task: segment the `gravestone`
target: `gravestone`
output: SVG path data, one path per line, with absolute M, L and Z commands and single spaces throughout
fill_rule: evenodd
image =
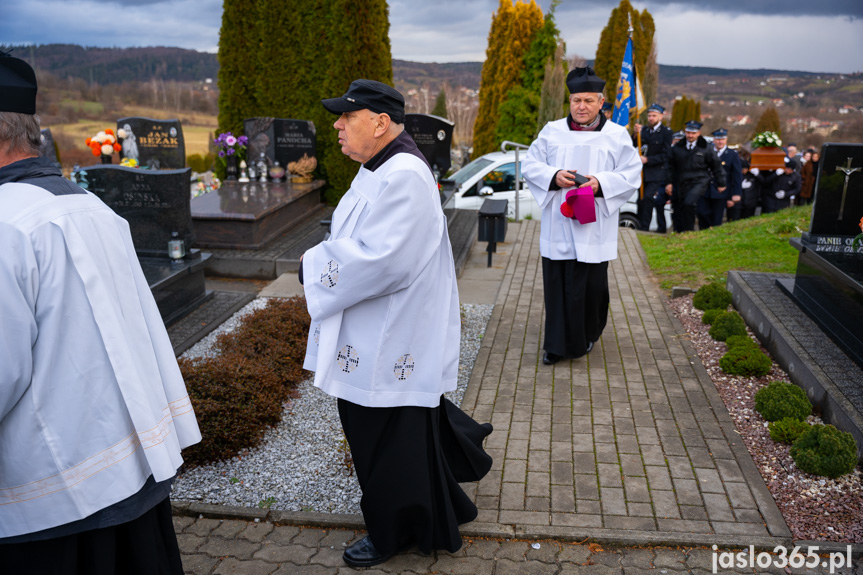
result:
M 863 242 L 856 250 L 852 247 L 855 235 L 860 234 L 863 221 L 863 144 L 828 144 L 823 145 L 818 170 L 809 232 L 791 240 L 792 245 L 800 251 L 794 280 L 776 280 L 779 284 L 820 327 L 863 368 Z
M 51 130 L 49 128 L 41 129 L 41 141 L 40 145 L 39 156 L 47 159 L 59 167 L 60 163 L 57 156 L 57 151 Z
M 204 278 L 205 261 L 211 256 L 190 248 L 195 240 L 191 216 L 189 186 L 190 169 L 166 170 L 147 170 L 114 165 L 97 165 L 78 171 L 74 177 L 80 185 L 94 194 L 128 222 L 135 250 L 165 323 L 169 324 L 183 316 L 208 298 Z M 175 232 L 185 242 L 186 254 L 182 260 L 172 261 L 168 254 L 168 243 Z
M 136 159 L 140 165 L 155 169 L 181 169 L 185 167 L 185 147 L 182 127 L 179 120 L 173 119 L 161 120 L 139 117 L 128 117 L 117 120 L 117 132 L 121 129 L 125 130 L 126 136 L 121 143 L 122 149 L 120 153 L 121 157 Z
M 438 116 L 425 114 L 405 114 L 405 129 L 411 136 L 435 173 L 444 176 L 451 166 L 451 149 L 454 124 L 447 120 Z
M 301 120 L 263 117 L 244 119 L 244 134 L 248 137 L 249 141 L 247 148 L 247 162 L 257 161 L 262 151 L 271 163 L 278 161 L 281 166 L 287 168 L 288 163 L 296 161 L 306 154 L 310 157 L 316 157 L 316 131 L 313 122 Z

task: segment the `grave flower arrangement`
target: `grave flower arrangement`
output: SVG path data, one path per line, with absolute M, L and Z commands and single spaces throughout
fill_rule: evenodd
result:
M 857 250 L 863 240 L 863 217 L 861 217 L 859 224 L 858 224 L 862 232 L 856 236 L 853 240 L 852 245 L 852 249 Z
M 225 132 L 220 134 L 214 139 L 214 143 L 219 147 L 218 157 L 232 156 L 243 150 L 245 150 L 248 143 L 248 138 L 244 136 L 235 137 L 231 132 Z
M 84 144 L 91 148 L 93 156 L 112 156 L 114 152 L 120 152 L 121 146 L 118 142 L 113 130 L 109 128 L 99 132 L 95 136 L 86 138 Z
M 783 144 L 780 138 L 775 132 L 769 131 L 765 131 L 754 136 L 751 144 L 753 149 L 765 147 L 779 147 Z

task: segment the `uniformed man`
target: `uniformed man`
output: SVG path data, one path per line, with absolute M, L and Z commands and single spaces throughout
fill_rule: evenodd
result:
M 570 110 L 568 117 L 548 123 L 531 145 L 522 164 L 523 173 L 531 192 L 542 210 L 540 235 L 546 319 L 543 364 L 553 364 L 564 358 L 579 358 L 590 352 L 602 333 L 607 321 L 609 298 L 607 270 L 609 261 L 617 257 L 619 209 L 639 188 L 642 164 L 625 128 L 610 121 L 600 112 L 604 99 L 602 94 L 605 84 L 590 67 L 574 68 L 567 76 Z M 576 187 L 576 175 L 583 176 L 594 195 L 596 221 L 583 224 L 561 211 L 567 191 Z
M 338 409 L 362 491 L 361 509 L 369 535 L 347 548 L 342 558 L 352 567 L 367 567 L 386 561 L 398 551 L 415 545 L 426 555 L 439 548 L 453 553 L 462 546 L 458 525 L 475 519 L 478 509 L 457 483 L 478 480 L 490 469 L 491 459 L 480 446 L 492 426 L 478 424 L 441 395 L 456 388 L 460 345 L 460 314 L 456 278 L 446 222 L 431 168 L 404 127 L 404 98 L 387 84 L 364 79 L 353 81 L 344 96 L 322 100 L 324 108 L 339 116 L 334 124 L 343 153 L 363 165 L 333 214 L 331 237 L 303 254 L 300 273 L 312 322 L 304 368 L 315 372 L 314 385 L 338 399 Z
M 135 253 L 128 224 L 95 196 L 63 178 L 60 169 L 39 155 L 40 127 L 36 109 L 36 76 L 25 61 L 0 54 L 0 304 L 0 568 L 3 573 L 115 574 L 183 574 L 169 500 L 172 479 L 183 462 L 180 450 L 201 440 L 200 431 L 164 324 Z
M 678 196 L 677 204 L 680 208 L 680 229 L 675 231 L 694 231 L 696 211 L 699 199 L 705 194 L 712 178 L 716 183 L 718 192 L 725 192 L 725 173 L 713 150 L 701 135 L 702 123 L 695 121 L 688 121 L 685 127 L 685 139 L 672 146 L 672 153 L 669 165 L 669 177 L 671 181 L 666 187 L 666 193 Z
M 668 200 L 668 196 L 665 191 L 665 187 L 668 182 L 667 171 L 667 165 L 670 157 L 673 134 L 670 128 L 662 124 L 664 108 L 655 102 L 647 110 L 648 126 L 642 126 L 636 122 L 635 130 L 641 132 L 641 160 L 643 164 L 643 197 L 639 204 L 639 215 L 641 230 L 648 230 L 655 210 L 657 225 L 657 232 L 666 233 L 665 206 Z
M 707 194 L 700 199 L 698 209 L 699 230 L 722 224 L 723 218 L 727 211 L 729 221 L 740 219 L 739 210 L 741 199 L 742 169 L 738 152 L 727 147 L 727 129 L 719 128 L 712 133 L 713 139 L 713 148 L 725 172 L 726 178 L 726 188 L 725 192 L 719 192 L 715 182 L 711 181 Z

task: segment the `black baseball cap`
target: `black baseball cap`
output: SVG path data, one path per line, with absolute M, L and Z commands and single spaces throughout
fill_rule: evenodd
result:
M 322 104 L 329 112 L 337 114 L 364 109 L 368 109 L 376 113 L 387 113 L 393 122 L 403 125 L 405 118 L 405 102 L 403 96 L 396 90 L 390 86 L 380 82 L 366 79 L 360 79 L 352 82 L 348 90 L 342 97 L 323 99 Z
M 32 115 L 36 113 L 36 100 L 37 86 L 35 73 L 31 67 L 23 60 L 11 56 L 0 51 L 0 111 L 27 114 Z

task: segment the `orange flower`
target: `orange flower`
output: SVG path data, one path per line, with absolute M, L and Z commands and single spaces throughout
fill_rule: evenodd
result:
M 106 134 L 113 135 L 114 133 L 112 129 L 108 128 L 109 129 L 105 129 L 104 131 Z
M 92 154 L 95 156 L 99 156 L 101 153 L 100 149 L 97 147 L 92 147 Z
M 863 217 L 861 217 L 861 219 L 859 223 L 859 227 L 861 228 L 861 231 L 863 231 Z
M 117 143 L 113 143 L 113 148 L 115 152 L 119 152 L 121 150 L 121 146 Z
M 89 137 L 87 137 L 85 141 L 85 145 L 90 146 L 91 144 L 91 138 Z

